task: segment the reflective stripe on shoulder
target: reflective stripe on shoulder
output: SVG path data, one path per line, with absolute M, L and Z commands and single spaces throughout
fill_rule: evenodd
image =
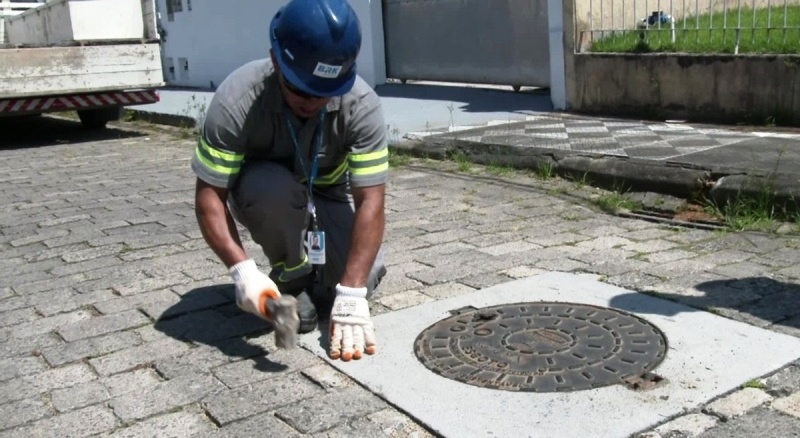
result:
M 351 154 L 349 158 L 349 165 L 352 175 L 359 176 L 371 175 L 382 172 L 387 171 L 389 167 L 389 162 L 388 148 L 384 148 L 379 151 L 361 154 Z
M 196 156 L 201 163 L 210 170 L 223 174 L 229 175 L 238 173 L 245 154 L 237 154 L 215 148 L 208 143 L 205 139 L 201 137 L 196 148 Z

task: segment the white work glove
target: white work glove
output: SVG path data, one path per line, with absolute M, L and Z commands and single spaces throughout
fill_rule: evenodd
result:
M 370 318 L 369 307 L 366 298 L 368 288 L 353 288 L 336 284 L 336 295 L 330 317 L 330 357 L 335 360 L 340 358 L 345 361 L 352 359 L 360 359 L 363 353 L 373 354 L 377 351 L 376 339 L 373 324 Z
M 267 300 L 270 299 L 275 300 L 281 296 L 277 286 L 270 278 L 259 270 L 254 260 L 249 259 L 236 264 L 231 267 L 229 271 L 236 287 L 236 303 L 239 308 L 244 311 L 255 315 L 268 321 L 272 319 L 268 309 Z

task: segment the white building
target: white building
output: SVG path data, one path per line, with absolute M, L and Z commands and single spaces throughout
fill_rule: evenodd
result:
M 200 88 L 214 88 L 232 71 L 248 61 L 267 57 L 270 46 L 268 35 L 269 25 L 274 15 L 287 0 L 235 0 L 228 2 L 213 0 L 157 0 L 163 43 L 163 59 L 166 81 L 173 86 Z M 352 4 L 362 24 L 362 48 L 358 61 L 358 72 L 372 87 L 385 82 L 385 66 L 381 9 L 381 0 L 353 0 Z
M 288 0 L 233 0 L 226 2 L 215 0 L 156 0 L 160 18 L 160 29 L 163 34 L 163 61 L 166 82 L 172 86 L 208 89 L 213 89 L 234 70 L 246 62 L 267 57 L 270 46 L 268 35 L 270 22 L 277 11 Z M 360 20 L 362 28 L 362 47 L 358 60 L 358 73 L 373 87 L 386 83 L 387 61 L 384 37 L 383 0 L 349 0 Z M 546 7 L 549 22 L 539 31 L 549 44 L 549 60 L 550 86 L 552 101 L 555 109 L 564 109 L 566 104 L 564 60 L 562 0 L 536 0 L 537 7 Z

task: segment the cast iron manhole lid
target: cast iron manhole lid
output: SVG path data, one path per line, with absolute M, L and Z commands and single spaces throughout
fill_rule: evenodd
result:
M 431 325 L 416 338 L 414 351 L 417 357 L 427 368 L 444 377 L 481 387 L 514 391 L 547 392 L 586 390 L 615 384 L 627 384 L 637 389 L 641 382 L 657 383 L 662 379 L 649 372 L 664 359 L 667 349 L 667 340 L 659 329 L 641 318 L 613 309 L 580 304 L 548 302 L 531 302 L 500 305 L 478 309 L 470 307 L 453 311 L 454 315 Z

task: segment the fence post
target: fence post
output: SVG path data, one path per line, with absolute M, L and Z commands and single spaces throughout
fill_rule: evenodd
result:
M 565 56 L 564 21 L 564 0 L 548 0 L 548 16 L 549 38 L 550 66 L 550 91 L 552 104 L 555 110 L 565 110 L 567 105 Z

